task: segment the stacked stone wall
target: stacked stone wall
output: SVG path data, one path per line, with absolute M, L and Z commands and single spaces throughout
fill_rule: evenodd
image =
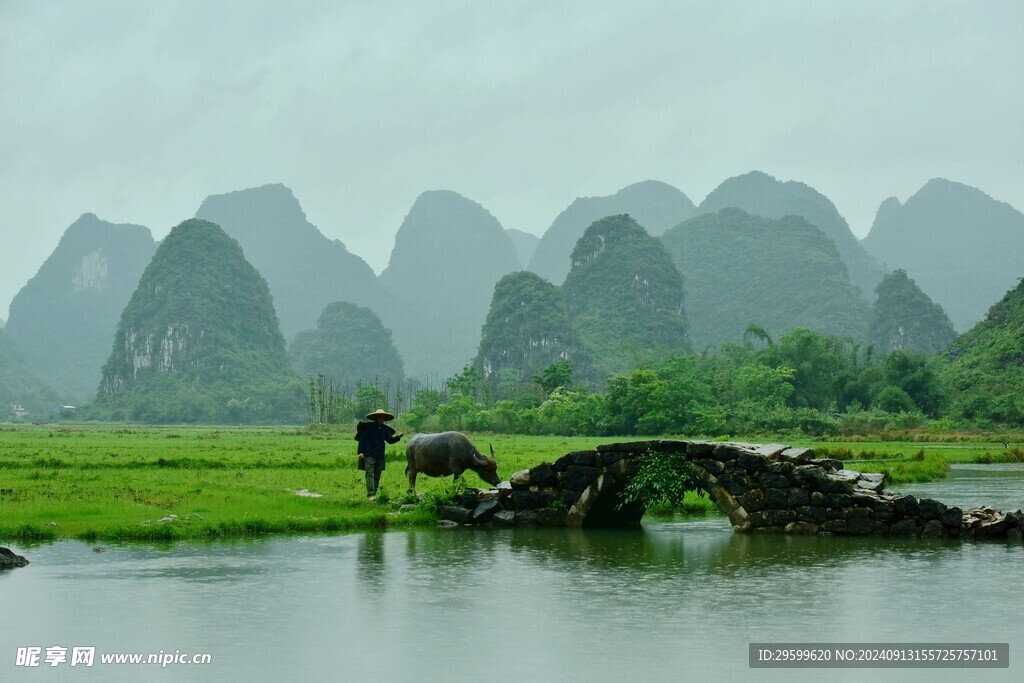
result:
M 1024 518 L 1020 510 L 1006 513 L 988 507 L 963 510 L 937 501 L 886 491 L 883 474 L 865 474 L 845 469 L 839 460 L 814 458 L 814 450 L 777 444 L 760 445 L 722 442 L 654 440 L 602 445 L 593 450 L 571 452 L 554 461 L 515 473 L 498 487 L 469 494 L 455 505 L 440 509 L 442 518 L 455 523 L 513 526 L 618 526 L 638 524 L 645 510 L 638 504 L 623 505 L 620 493 L 650 452 L 678 453 L 693 465 L 699 485 L 728 517 L 735 532 L 907 536 L 942 538 L 1024 540 Z

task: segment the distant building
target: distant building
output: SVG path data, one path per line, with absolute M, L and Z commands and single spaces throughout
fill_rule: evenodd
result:
M 21 404 L 17 404 L 12 402 L 9 405 L 10 412 L 14 415 L 15 418 L 19 419 L 26 416 L 28 413 Z

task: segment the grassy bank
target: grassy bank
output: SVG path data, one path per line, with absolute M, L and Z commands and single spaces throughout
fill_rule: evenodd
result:
M 173 428 L 42 426 L 0 427 L 0 538 L 25 540 L 62 538 L 142 540 L 215 537 L 284 532 L 328 532 L 352 529 L 425 524 L 434 520 L 433 504 L 450 489 L 450 479 L 419 478 L 418 489 L 425 497 L 414 509 L 398 513 L 399 505 L 418 502 L 406 496 L 404 442 L 387 448 L 387 465 L 378 502 L 366 501 L 363 475 L 355 469 L 354 444 L 349 433 L 299 429 Z M 997 444 L 908 444 L 884 443 L 811 444 L 849 461 L 847 467 L 864 471 L 886 471 L 899 482 L 941 478 L 951 462 L 974 461 L 1003 451 Z M 514 472 L 569 452 L 617 440 L 606 437 L 474 435 L 473 440 L 484 453 L 492 443 L 499 462 L 499 474 L 506 479 Z M 713 503 L 690 495 L 685 512 L 699 514 L 714 512 Z M 470 486 L 484 485 L 472 472 L 464 476 Z M 302 491 L 316 493 L 318 498 L 296 494 Z

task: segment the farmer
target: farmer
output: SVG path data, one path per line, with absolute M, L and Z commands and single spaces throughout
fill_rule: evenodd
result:
M 398 442 L 402 437 L 404 433 L 396 433 L 394 429 L 383 423 L 393 420 L 395 416 L 379 408 L 365 417 L 369 422 L 358 424 L 355 438 L 358 442 L 358 455 L 360 462 L 360 469 L 365 469 L 367 497 L 372 499 L 375 497 L 381 474 L 385 467 L 385 442 L 393 444 Z

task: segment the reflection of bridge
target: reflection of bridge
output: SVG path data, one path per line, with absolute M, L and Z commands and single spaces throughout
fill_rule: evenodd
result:
M 839 460 L 814 458 L 813 450 L 776 444 L 762 445 L 717 442 L 656 440 L 598 446 L 596 450 L 571 452 L 552 463 L 542 463 L 533 468 L 515 473 L 508 484 L 468 496 L 457 505 L 441 508 L 441 517 L 455 522 L 512 526 L 621 526 L 637 524 L 645 512 L 641 504 L 623 504 L 622 493 L 627 483 L 639 471 L 648 452 L 677 453 L 693 465 L 697 483 L 728 517 L 735 531 L 776 533 L 917 536 L 944 538 L 1003 538 L 1018 541 L 1024 540 L 1024 520 L 1020 511 L 1005 513 L 988 508 L 963 511 L 934 500 L 884 491 L 883 474 L 864 474 L 844 469 Z

